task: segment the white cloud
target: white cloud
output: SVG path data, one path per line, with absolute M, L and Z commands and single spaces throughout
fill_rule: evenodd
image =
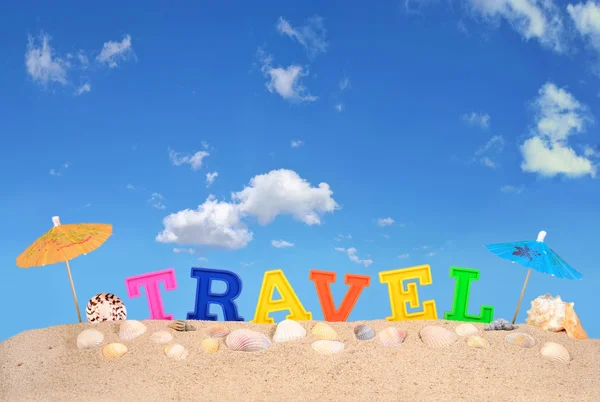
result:
M 198 257 L 198 259 L 199 261 L 208 262 L 208 259 L 205 257 Z
M 265 54 L 259 50 L 259 57 L 262 65 L 261 70 L 267 79 L 266 86 L 269 92 L 279 94 L 283 99 L 294 102 L 310 102 L 315 101 L 319 98 L 309 94 L 302 82 L 302 78 L 309 75 L 300 65 L 292 64 L 286 68 L 282 67 L 272 67 L 272 57 Z
M 485 156 L 481 158 L 480 161 L 484 166 L 491 168 L 495 168 L 498 166 L 496 162 L 492 161 L 489 157 Z
M 313 57 L 320 53 L 325 53 L 327 49 L 327 43 L 325 38 L 326 34 L 323 23 L 323 18 L 316 16 L 306 20 L 306 25 L 299 27 L 294 27 L 286 20 L 282 17 L 280 17 L 276 27 L 280 34 L 284 34 L 297 41 L 305 48 L 309 57 Z
M 147 201 L 155 208 L 160 209 L 165 209 L 165 206 L 162 201 L 163 201 L 164 197 L 159 193 L 155 192 L 151 194 L 151 198 Z
M 334 107 L 337 112 L 342 112 L 344 109 L 344 105 L 340 103 L 337 103 Z
M 210 185 L 212 185 L 215 180 L 218 176 L 218 172 L 214 171 L 216 172 L 210 172 L 206 174 L 206 185 L 207 189 Z
M 488 128 L 490 124 L 491 117 L 486 113 L 482 113 L 470 112 L 472 113 L 462 115 L 463 120 L 469 124 L 472 125 L 478 126 L 482 128 Z
M 282 248 L 293 247 L 295 243 L 291 243 L 284 240 L 272 240 L 271 243 L 273 247 L 278 248 Z
M 340 81 L 339 86 L 340 90 L 342 90 L 342 91 L 350 87 L 350 85 L 349 78 L 345 77 Z
M 346 239 L 350 239 L 353 237 L 349 234 L 345 235 L 346 234 L 339 234 L 333 239 L 336 241 L 341 241 Z
M 501 193 L 502 192 L 507 193 L 520 194 L 524 191 L 524 187 L 522 186 L 517 187 L 515 186 L 509 185 L 505 185 L 500 188 Z
M 199 151 L 193 154 L 193 155 L 177 153 L 172 149 L 168 149 L 170 161 L 176 166 L 180 166 L 184 164 L 189 164 L 192 170 L 198 171 L 202 167 L 203 159 L 211 154 L 205 151 Z
M 173 252 L 179 254 L 184 253 L 191 254 L 195 254 L 199 251 L 193 248 L 175 248 L 174 247 Z
M 61 175 L 60 172 L 59 172 L 54 169 L 50 169 L 49 174 L 55 176 L 59 176 Z
M 397 257 L 400 259 L 404 259 L 409 258 L 410 254 L 409 256 L 409 253 L 404 253 L 402 254 L 401 254 Z
M 75 95 L 78 96 L 91 91 L 91 85 L 88 83 L 86 83 L 82 85 L 75 91 Z
M 381 227 L 389 226 L 395 223 L 394 219 L 390 218 L 392 217 L 388 217 L 386 218 L 378 218 L 377 220 L 377 224 L 380 228 Z
M 34 81 L 37 81 L 44 85 L 50 82 L 56 82 L 66 86 L 67 82 L 67 71 L 70 66 L 68 62 L 59 57 L 54 55 L 54 51 L 50 44 L 51 37 L 43 33 L 40 38 L 42 44 L 36 43 L 33 37 L 29 36 L 28 41 L 27 50 L 25 56 L 25 63 L 28 74 L 32 77 Z
M 105 42 L 101 51 L 95 59 L 102 64 L 106 64 L 111 68 L 117 67 L 118 62 L 125 60 L 133 54 L 133 50 L 131 42 L 131 36 L 126 34 L 121 42 L 111 41 Z
M 426 256 L 428 257 L 432 257 L 436 255 L 438 253 L 434 251 L 431 252 L 427 253 Z
M 571 135 L 585 131 L 585 124 L 592 121 L 585 107 L 581 104 L 568 92 L 552 83 L 547 83 L 542 86 L 534 103 L 538 110 L 533 136 L 525 141 L 520 147 L 523 156 L 522 171 L 536 173 L 542 176 L 551 177 L 561 174 L 573 178 L 588 175 L 595 177 L 596 167 L 588 155 L 579 156 L 568 144 L 568 139 Z
M 487 167 L 491 168 L 495 168 L 499 165 L 491 159 L 489 155 L 484 155 L 487 153 L 495 152 L 496 154 L 501 152 L 504 147 L 504 137 L 496 135 L 490 138 L 487 143 L 475 151 L 475 156 L 474 160 L 478 159 L 481 164 Z
M 569 15 L 574 23 L 576 29 L 581 36 L 587 38 L 596 51 L 600 52 L 600 4 L 597 4 L 593 1 L 587 1 L 587 3 L 580 3 L 575 5 L 571 4 L 567 4 L 567 11 Z
M 131 184 L 127 184 L 126 188 L 129 190 L 136 190 L 136 187 L 135 186 Z
M 291 142 L 291 146 L 292 148 L 296 148 L 300 147 L 305 143 L 301 140 L 292 140 Z
M 49 174 L 53 176 L 62 176 L 64 171 L 70 167 L 68 166 L 70 166 L 68 162 L 64 162 L 58 169 L 50 169 Z
M 373 260 L 369 259 L 361 260 L 357 255 L 357 249 L 355 248 L 350 248 L 346 249 L 338 247 L 337 248 L 336 246 L 335 251 L 340 252 L 345 252 L 348 256 L 350 260 L 358 264 L 362 264 L 365 268 L 373 264 Z

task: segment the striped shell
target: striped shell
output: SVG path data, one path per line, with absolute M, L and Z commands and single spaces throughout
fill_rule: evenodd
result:
M 168 325 L 168 326 L 173 329 L 180 332 L 196 331 L 196 328 L 192 325 L 186 322 L 187 321 L 178 320 Z
M 103 343 L 104 339 L 104 335 L 100 331 L 93 329 L 86 329 L 79 334 L 77 338 L 77 345 L 78 349 L 89 349 L 94 348 L 99 346 Z
M 213 353 L 218 351 L 219 347 L 219 343 L 218 339 L 214 338 L 207 338 L 201 341 L 201 347 L 206 351 L 210 353 Z
M 155 331 L 150 337 L 153 342 L 160 344 L 165 344 L 169 342 L 173 339 L 173 335 L 169 332 L 165 331 Z
M 468 347 L 469 346 L 477 348 L 487 348 L 489 347 L 489 343 L 486 339 L 476 335 L 473 335 L 468 337 L 466 343 L 467 341 Z
M 170 344 L 172 345 L 167 345 L 164 349 L 164 353 L 170 358 L 174 360 L 182 360 L 186 359 L 189 353 L 187 349 L 181 345 L 179 344 Z
M 344 349 L 344 345 L 342 342 L 331 340 L 320 340 L 312 343 L 312 348 L 318 353 L 325 355 L 329 355 L 334 354 L 340 352 Z
M 209 337 L 214 338 L 222 338 L 228 335 L 230 331 L 225 325 L 218 323 L 211 325 L 207 328 L 206 328 L 205 332 Z
M 439 326 L 425 326 L 420 332 L 421 339 L 425 345 L 436 348 L 449 346 L 455 343 L 458 339 L 458 335 L 454 332 Z
M 337 340 L 337 333 L 332 327 L 327 324 L 322 322 L 319 322 L 314 325 L 312 329 L 312 333 L 317 339 L 324 340 Z
M 381 342 L 385 346 L 400 346 L 407 336 L 406 332 L 398 328 L 393 327 L 389 327 L 379 332 L 379 338 Z
M 375 337 L 376 334 L 374 329 L 367 325 L 366 325 L 360 324 L 362 325 L 357 325 L 354 329 L 354 331 L 355 335 L 358 340 L 369 340 Z
M 90 299 L 86 307 L 86 315 L 87 321 L 92 323 L 110 321 L 126 320 L 127 316 L 127 311 L 121 299 L 115 295 L 110 293 L 99 293 Z
M 267 348 L 271 345 L 271 341 L 264 334 L 248 329 L 239 329 L 231 332 L 227 337 L 225 341 L 228 348 L 235 351 L 256 352 L 261 351 Z
M 122 340 L 132 340 L 136 338 L 146 332 L 147 328 L 142 322 L 134 320 L 126 320 L 121 323 L 119 333 L 119 338 Z
M 455 328 L 455 330 L 456 334 L 462 337 L 463 336 L 469 336 L 478 334 L 479 330 L 476 326 L 470 323 L 464 323 L 459 325 Z
M 277 325 L 273 338 L 273 342 L 286 342 L 306 337 L 306 329 L 302 325 L 297 322 L 293 320 L 286 319 L 282 321 Z
M 111 343 L 103 347 L 102 352 L 104 356 L 104 357 L 112 359 L 119 358 L 126 354 L 128 350 L 127 346 L 123 344 L 119 343 Z
M 541 347 L 540 354 L 545 357 L 554 360 L 564 363 L 569 363 L 571 359 L 569 352 L 561 345 L 557 343 L 551 342 L 547 342 Z
M 536 343 L 534 338 L 527 334 L 523 333 L 511 333 L 504 338 L 509 343 L 520 346 L 524 348 L 529 348 L 533 347 Z

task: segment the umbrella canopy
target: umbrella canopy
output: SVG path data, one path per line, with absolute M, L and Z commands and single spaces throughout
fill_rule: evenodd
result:
M 16 258 L 16 266 L 23 268 L 42 266 L 62 262 L 66 264 L 79 321 L 81 323 L 81 317 L 74 286 L 68 261 L 82 254 L 86 254 L 98 248 L 109 238 L 112 233 L 112 225 L 108 224 L 71 224 L 61 225 L 59 217 L 55 215 L 52 219 L 55 226 L 39 238 Z

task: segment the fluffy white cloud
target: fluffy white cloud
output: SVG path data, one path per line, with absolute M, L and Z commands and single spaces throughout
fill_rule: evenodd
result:
M 538 112 L 536 119 L 536 126 L 533 131 L 533 136 L 525 141 L 520 148 L 524 159 L 521 165 L 522 171 L 537 173 L 542 176 L 551 177 L 561 174 L 573 178 L 588 175 L 595 177 L 596 167 L 589 156 L 577 154 L 568 144 L 568 139 L 571 135 L 585 131 L 585 124 L 592 121 L 585 108 L 568 92 L 552 83 L 547 83 L 542 86 L 535 102 Z
M 75 95 L 78 96 L 91 91 L 91 85 L 88 83 L 86 83 L 82 85 L 75 91 Z
M 50 82 L 56 82 L 63 85 L 67 84 L 67 70 L 70 66 L 68 62 L 59 57 L 54 55 L 54 51 L 50 44 L 51 37 L 43 33 L 41 36 L 41 44 L 36 42 L 34 38 L 30 36 L 28 42 L 25 58 L 25 63 L 27 72 L 34 80 L 39 82 L 44 85 Z
M 214 171 L 216 172 L 210 172 L 206 174 L 206 187 L 209 187 L 215 180 L 218 176 L 218 172 Z
M 325 53 L 327 49 L 327 43 L 325 38 L 326 34 L 323 23 L 323 18 L 316 16 L 306 20 L 306 25 L 299 27 L 294 27 L 286 20 L 282 17 L 280 17 L 276 27 L 281 34 L 286 35 L 300 43 L 306 50 L 309 57 L 313 57 L 320 53 Z
M 471 125 L 478 126 L 482 128 L 488 128 L 490 123 L 491 118 L 490 118 L 489 114 L 485 113 L 480 113 L 473 112 L 463 115 L 462 117 L 464 121 Z
M 303 67 L 299 65 L 293 64 L 287 67 L 273 67 L 272 62 L 272 57 L 259 51 L 259 57 L 262 65 L 261 70 L 267 79 L 266 88 L 272 93 L 276 93 L 286 100 L 296 102 L 310 102 L 315 101 L 319 98 L 309 94 L 302 82 L 303 77 L 308 76 L 308 72 L 305 72 Z
M 205 151 L 199 151 L 193 154 L 193 155 L 177 153 L 172 149 L 168 149 L 169 157 L 172 163 L 176 166 L 180 166 L 184 164 L 189 164 L 192 170 L 198 170 L 202 167 L 203 159 L 211 154 Z
M 335 251 L 339 252 L 343 252 L 347 254 L 350 260 L 358 264 L 362 264 L 365 268 L 373 264 L 373 260 L 369 259 L 360 259 L 357 255 L 357 249 L 355 248 L 349 248 L 347 249 L 343 248 L 337 247 L 336 246 Z
M 389 226 L 395 223 L 394 219 L 390 218 L 392 217 L 387 217 L 385 218 L 378 218 L 377 220 L 377 224 L 380 228 L 381 227 Z
M 117 67 L 118 62 L 125 60 L 133 54 L 133 50 L 130 35 L 125 35 L 121 42 L 111 41 L 105 42 L 101 51 L 95 59 L 102 64 L 106 64 L 111 68 Z
M 291 146 L 292 148 L 296 148 L 300 147 L 305 143 L 301 140 L 292 140 L 291 142 Z
M 295 243 L 291 243 L 284 240 L 272 240 L 271 243 L 273 247 L 278 248 L 282 248 L 293 247 Z
M 567 11 L 573 22 L 578 33 L 589 40 L 591 45 L 600 53 L 600 5 L 593 1 L 588 1 L 587 3 L 571 4 L 567 5 Z

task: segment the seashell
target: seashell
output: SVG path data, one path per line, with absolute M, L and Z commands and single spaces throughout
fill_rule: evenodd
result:
M 312 331 L 313 336 L 321 340 L 333 340 L 337 339 L 337 333 L 332 327 L 327 324 L 322 322 L 318 322 L 313 326 Z
M 341 342 L 333 340 L 319 340 L 312 343 L 312 348 L 318 353 L 325 355 L 329 355 L 334 354 L 340 352 L 344 349 L 344 344 Z
M 264 334 L 248 329 L 239 329 L 231 332 L 227 337 L 225 341 L 228 348 L 235 351 L 255 352 L 263 350 L 267 348 L 271 345 L 271 341 Z
M 208 327 L 205 331 L 205 332 L 209 337 L 214 338 L 222 338 L 228 335 L 230 331 L 225 325 L 218 323 L 217 323 Z
M 581 325 L 578 317 L 574 310 L 574 303 L 568 303 L 563 301 L 559 296 L 553 297 L 549 294 L 538 297 L 531 302 L 531 309 L 527 311 L 528 316 L 526 320 L 527 324 L 541 328 L 548 331 L 557 332 L 565 330 L 571 339 L 580 340 L 589 338 L 586 332 Z
M 455 332 L 460 336 L 469 336 L 478 334 L 479 332 L 478 328 L 474 325 L 470 323 L 464 323 L 459 325 L 455 328 Z
M 160 344 L 164 344 L 170 342 L 173 338 L 172 334 L 170 332 L 164 331 L 158 331 L 153 333 L 150 337 L 153 342 Z
M 489 347 L 489 343 L 486 339 L 476 335 L 472 335 L 467 338 L 467 342 L 468 346 L 469 346 L 477 348 L 487 348 Z
M 132 340 L 146 332 L 147 328 L 142 322 L 134 320 L 127 320 L 120 324 L 119 336 L 121 340 Z
M 218 339 L 214 338 L 205 338 L 207 339 L 202 340 L 201 345 L 204 350 L 210 353 L 212 353 L 216 352 L 219 348 L 219 343 Z
M 355 327 L 354 330 L 355 335 L 358 340 L 369 340 L 375 337 L 376 334 L 374 329 L 367 325 L 362 325 L 362 324 Z
M 167 326 L 177 331 L 182 332 L 196 331 L 196 328 L 192 325 L 188 323 L 185 321 L 179 320 L 177 320 Z
M 306 329 L 302 325 L 297 322 L 293 320 L 286 319 L 282 321 L 277 325 L 273 338 L 273 342 L 283 342 L 290 341 L 302 338 L 306 336 Z
M 405 331 L 394 327 L 389 327 L 379 332 L 379 338 L 381 342 L 384 346 L 399 346 L 403 342 L 407 335 Z
M 170 344 L 172 345 L 167 345 L 164 349 L 164 353 L 170 358 L 174 360 L 182 360 L 186 359 L 189 353 L 187 349 L 181 345 L 179 344 Z
M 113 359 L 115 358 L 119 358 L 126 354 L 128 350 L 127 346 L 123 344 L 119 343 L 112 343 L 105 345 L 102 351 L 104 357 Z
M 515 328 L 515 326 L 510 322 L 504 319 L 500 318 L 493 321 L 489 324 L 484 327 L 484 330 L 489 331 L 493 331 L 504 330 L 508 331 L 516 329 Z
M 446 347 L 456 342 L 459 337 L 455 332 L 446 329 L 442 327 L 436 326 L 425 326 L 420 332 L 420 337 L 424 344 L 430 347 Z
M 77 338 L 77 345 L 78 349 L 89 349 L 94 348 L 99 346 L 103 343 L 104 339 L 104 335 L 100 331 L 93 329 L 86 329 L 79 334 Z
M 569 363 L 571 359 L 569 352 L 561 345 L 557 343 L 553 342 L 546 342 L 542 347 L 540 351 L 541 355 L 547 358 L 565 363 Z
M 510 343 L 520 346 L 524 348 L 529 348 L 533 347 L 536 343 L 534 338 L 527 334 L 523 333 L 511 333 L 505 337 L 505 340 Z
M 99 293 L 90 299 L 86 307 L 86 317 L 87 321 L 92 323 L 110 321 L 126 320 L 127 314 L 125 306 L 119 297 L 110 293 Z

